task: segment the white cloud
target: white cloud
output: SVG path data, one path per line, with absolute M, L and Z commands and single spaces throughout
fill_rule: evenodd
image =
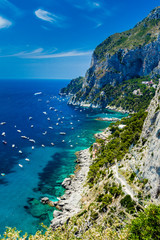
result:
M 60 27 L 61 26 L 61 22 L 63 19 L 63 18 L 56 15 L 47 11 L 40 9 L 39 9 L 35 11 L 35 15 L 40 19 L 48 22 L 53 23 Z
M 72 57 L 76 57 L 80 56 L 91 55 L 92 53 L 92 51 L 80 51 L 74 50 L 66 52 L 55 53 L 56 49 L 51 51 L 44 51 L 44 49 L 43 48 L 39 48 L 32 51 L 24 51 L 13 54 L 7 55 L 1 55 L 0 57 L 16 57 L 26 59 L 46 59 L 57 58 Z
M 12 24 L 12 22 L 6 19 L 1 16 L 0 17 L 0 29 L 7 28 L 9 28 Z

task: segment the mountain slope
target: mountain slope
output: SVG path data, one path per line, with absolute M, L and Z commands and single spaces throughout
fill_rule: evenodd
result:
M 98 102 L 95 98 L 95 95 L 99 95 L 98 100 L 100 99 L 101 93 L 106 85 L 110 85 L 114 87 L 118 84 L 125 80 L 132 79 L 138 77 L 143 77 L 151 74 L 152 76 L 160 73 L 160 37 L 159 33 L 160 23 L 160 7 L 157 7 L 142 21 L 139 23 L 132 29 L 122 33 L 117 33 L 111 36 L 98 46 L 93 53 L 92 59 L 91 66 L 88 70 L 84 79 L 82 87 L 74 96 L 72 96 L 69 102 L 71 104 L 83 105 L 84 103 L 93 105 L 101 106 L 105 107 L 111 100 L 106 93 L 102 93 L 104 98 L 103 100 Z M 112 95 L 113 99 L 114 99 L 114 94 Z

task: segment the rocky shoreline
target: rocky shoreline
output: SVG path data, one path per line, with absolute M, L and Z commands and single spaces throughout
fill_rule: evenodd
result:
M 69 220 L 72 216 L 80 211 L 82 195 L 85 189 L 84 184 L 86 180 L 89 169 L 89 167 L 91 164 L 91 160 L 90 156 L 89 147 L 88 149 L 82 150 L 77 154 L 78 156 L 77 160 L 78 166 L 78 171 L 75 172 L 75 176 L 74 174 L 73 177 L 64 179 L 62 183 L 62 185 L 66 190 L 65 194 L 62 196 L 58 202 L 54 202 L 53 205 L 58 209 L 53 212 L 53 219 L 50 226 L 54 229 L 62 225 Z M 50 199 L 44 198 L 40 201 L 44 204 L 51 204 L 49 200 Z
M 121 107 L 117 108 L 116 106 L 108 106 L 110 105 L 106 106 L 106 109 L 118 112 L 125 114 L 125 113 L 130 114 L 134 114 L 134 111 L 131 112 L 127 110 L 125 110 Z

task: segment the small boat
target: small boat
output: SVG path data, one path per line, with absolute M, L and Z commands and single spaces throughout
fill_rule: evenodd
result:
M 52 129 L 54 128 L 50 126 L 50 127 L 47 128 Z
M 35 140 L 33 139 L 29 139 L 29 141 L 35 143 Z
M 19 167 L 23 168 L 23 165 L 22 164 L 18 164 L 19 166 Z
M 62 118 L 58 118 L 58 122 L 60 119 Z
M 63 144 L 65 141 L 66 140 L 62 140 Z
M 80 138 L 79 134 L 77 137 Z
M 29 117 L 29 120 L 33 119 L 31 118 L 33 117 Z
M 71 130 L 74 130 L 74 127 L 72 127 Z
M 66 135 L 66 133 L 64 132 L 60 132 L 60 135 Z
M 43 112 L 44 115 L 47 115 L 47 112 Z
M 41 134 L 45 135 L 47 134 L 47 131 L 46 130 L 45 132 Z
M 32 146 L 32 150 L 36 147 Z
M 16 147 L 15 146 L 15 144 L 12 144 L 12 148 Z
M 21 136 L 21 138 L 26 139 L 27 139 L 29 138 L 25 136 Z
M 8 143 L 6 141 L 2 140 L 2 143 L 6 145 Z
M 37 95 L 41 95 L 42 93 L 43 92 L 38 92 L 33 94 L 36 96 Z
M 63 124 L 63 121 L 60 122 Z
M 56 109 L 53 111 L 57 112 L 59 110 Z
M 6 132 L 2 132 L 1 136 L 2 134 L 2 136 L 6 136 L 5 133 Z
M 50 121 L 50 118 L 47 118 L 48 121 Z
M 56 144 L 52 143 L 50 144 L 53 146 Z
M 73 147 L 73 145 L 70 145 L 70 147 Z
M 48 109 L 53 110 L 54 110 L 54 107 L 51 107 Z
M 56 123 L 56 125 L 59 125 L 59 123 Z
M 80 120 L 77 121 L 80 122 Z
M 33 126 L 35 125 L 31 125 L 31 128 L 35 127 Z
M 72 124 L 74 123 L 70 122 L 71 125 L 74 125 Z
M 17 132 L 21 133 L 21 130 L 17 130 Z
M 5 173 L 1 173 L 1 176 L 5 176 Z
M 22 151 L 21 150 L 17 151 L 21 154 L 22 154 Z
M 61 118 L 64 119 L 64 117 Z
M 30 159 L 29 158 L 25 158 L 26 161 L 30 161 Z
M 45 145 L 43 144 L 40 146 L 45 147 Z
M 7 123 L 5 122 L 1 122 L 0 125 L 5 125 Z

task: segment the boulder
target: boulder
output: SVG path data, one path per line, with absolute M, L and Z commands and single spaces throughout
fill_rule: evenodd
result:
M 64 189 L 69 189 L 69 187 L 71 184 L 71 178 L 65 178 L 63 182 L 62 183 L 62 187 L 66 188 Z
M 46 204 L 48 204 L 50 201 L 48 197 L 44 197 L 42 198 L 41 199 L 41 203 Z

